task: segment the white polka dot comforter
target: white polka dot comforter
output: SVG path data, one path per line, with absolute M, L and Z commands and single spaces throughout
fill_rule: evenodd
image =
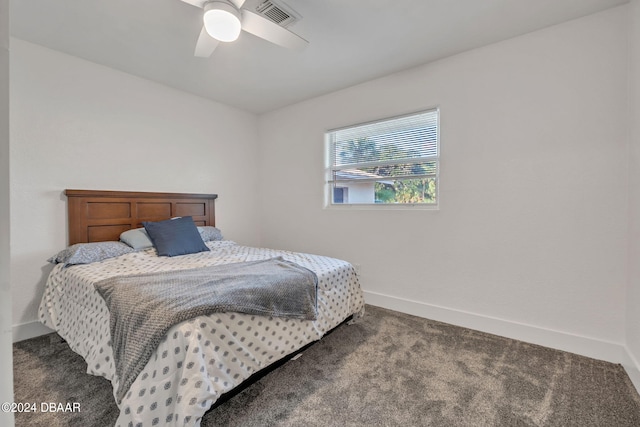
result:
M 132 253 L 96 263 L 63 268 L 59 263 L 50 274 L 39 309 L 40 320 L 47 326 L 56 330 L 76 353 L 80 354 L 88 364 L 87 373 L 108 378 L 116 391 L 118 384 L 110 339 L 109 313 L 105 303 L 93 286 L 95 281 L 115 276 L 174 270 L 272 258 L 280 256 L 316 272 L 318 279 L 317 320 L 312 321 L 258 316 L 229 312 L 197 317 L 171 328 L 120 404 L 120 414 L 116 426 L 198 426 L 203 415 L 220 396 L 238 385 L 254 373 L 322 336 L 351 315 L 362 316 L 364 301 L 356 273 L 351 265 L 345 261 L 315 255 L 241 246 L 231 241 L 206 242 L 212 251 L 170 258 L 157 256 L 154 248 Z

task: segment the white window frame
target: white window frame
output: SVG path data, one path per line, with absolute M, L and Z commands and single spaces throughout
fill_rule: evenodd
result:
M 380 209 L 413 209 L 438 210 L 440 205 L 440 196 L 439 192 L 440 186 L 440 111 L 439 107 L 437 107 L 410 113 L 357 124 L 329 130 L 325 134 L 325 202 L 324 207 L 331 209 L 371 209 L 375 210 Z M 341 186 L 350 181 L 346 180 L 334 180 L 334 173 L 338 167 L 335 166 L 334 160 L 334 141 L 336 132 L 354 129 L 361 127 L 378 124 L 425 114 L 426 113 L 435 113 L 436 117 L 436 154 L 418 158 L 418 160 L 431 161 L 435 161 L 435 172 L 427 176 L 434 178 L 436 183 L 435 194 L 435 203 L 333 203 L 333 189 L 335 185 Z M 356 164 L 360 166 L 368 166 L 365 162 Z M 391 163 L 402 164 L 401 159 L 396 162 L 389 162 Z M 366 182 L 366 180 L 359 179 L 354 182 Z

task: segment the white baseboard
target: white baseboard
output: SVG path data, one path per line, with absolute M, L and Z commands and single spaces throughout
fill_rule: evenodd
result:
M 592 358 L 620 364 L 625 367 L 639 367 L 631 357 L 624 345 L 537 327 L 501 319 L 400 298 L 374 292 L 365 291 L 365 302 L 369 304 L 413 315 L 505 337 L 574 353 Z M 639 383 L 633 382 L 639 390 Z
M 640 370 L 634 366 L 624 365 L 623 366 L 633 384 L 638 392 L 639 394 L 640 392 Z
M 17 325 L 13 325 L 12 329 L 12 333 L 13 343 L 21 341 L 54 332 L 53 330 L 45 326 L 41 323 L 37 321 L 33 321 L 31 322 L 25 323 Z
M 630 379 L 634 385 L 636 389 L 640 394 L 640 364 L 638 360 L 627 347 L 627 354 L 629 358 L 630 362 L 628 365 L 623 364 L 623 368 L 624 367 Z

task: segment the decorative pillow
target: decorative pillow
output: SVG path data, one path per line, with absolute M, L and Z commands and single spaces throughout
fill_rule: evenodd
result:
M 120 240 L 136 250 L 146 249 L 153 247 L 153 244 L 144 228 L 138 228 L 125 231 L 120 236 Z
M 83 243 L 75 244 L 61 251 L 57 254 L 49 259 L 48 261 L 55 264 L 60 263 L 65 265 L 87 264 L 100 261 L 133 252 L 135 250 L 123 243 L 114 241 L 107 242 Z
M 210 249 L 205 245 L 191 216 L 184 217 L 156 222 L 143 222 L 144 227 L 157 251 L 159 256 L 175 256 L 207 251 Z
M 215 241 L 224 240 L 220 230 L 218 228 L 211 226 L 199 226 L 197 228 L 204 242 L 211 241 Z

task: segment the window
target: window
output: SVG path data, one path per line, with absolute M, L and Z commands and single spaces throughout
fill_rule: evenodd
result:
M 335 130 L 327 132 L 328 165 L 327 170 L 328 204 L 333 205 L 413 205 L 436 206 L 438 201 L 439 148 L 439 111 L 435 109 L 418 113 Z

